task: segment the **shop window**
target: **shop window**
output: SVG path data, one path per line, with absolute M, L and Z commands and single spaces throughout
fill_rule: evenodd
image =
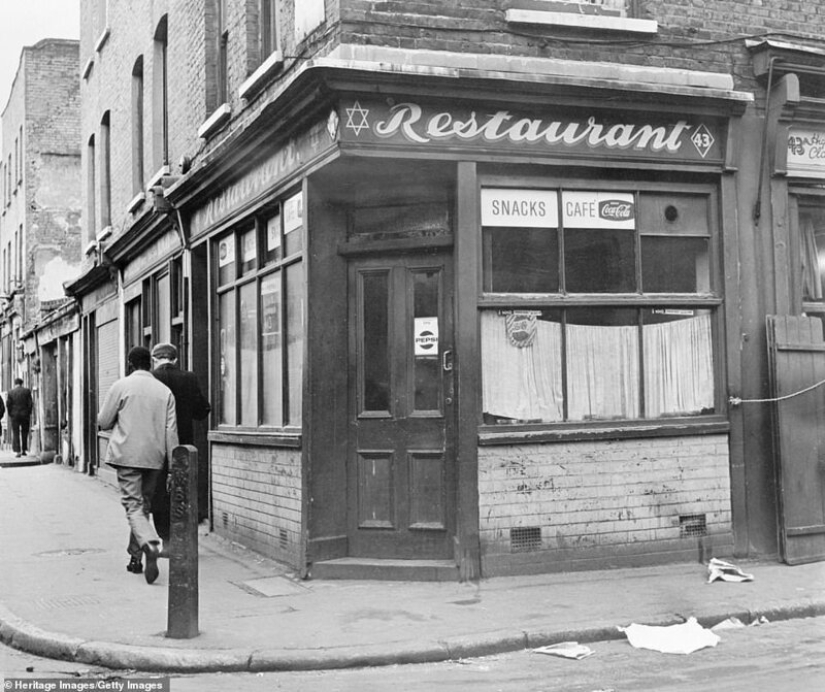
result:
M 126 303 L 125 314 L 126 312 L 126 348 L 127 352 L 132 348 L 142 345 L 141 299 L 138 297 Z
M 825 329 L 825 198 L 809 196 L 799 197 L 793 196 L 792 205 L 796 210 L 796 226 L 798 230 L 800 258 L 798 264 L 801 277 L 801 288 L 803 311 L 807 315 L 821 319 Z
M 254 226 L 239 229 L 218 240 L 215 249 L 218 283 L 220 423 L 228 426 L 281 428 L 301 425 L 304 315 L 304 276 L 301 258 L 301 230 L 303 223 L 299 194 L 267 209 L 254 220 Z
M 720 299 L 712 292 L 710 195 L 627 190 L 620 192 L 589 190 L 523 190 L 488 188 L 482 190 L 484 289 L 480 318 L 484 423 L 493 424 L 534 423 L 647 419 L 710 414 L 715 411 L 715 369 L 713 327 Z

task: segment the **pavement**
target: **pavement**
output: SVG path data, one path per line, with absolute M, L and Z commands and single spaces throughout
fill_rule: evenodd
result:
M 153 585 L 126 571 L 128 529 L 117 489 L 62 465 L 36 464 L 0 450 L 0 641 L 37 655 L 124 670 L 180 672 L 311 670 L 459 659 L 534 648 L 564 641 L 587 643 L 626 638 L 619 628 L 633 623 L 664 626 L 679 623 L 692 616 L 707 628 L 733 616 L 747 624 L 764 617 L 770 621 L 825 615 L 825 562 L 793 566 L 767 561 L 736 561 L 736 565 L 756 578 L 750 583 L 708 582 L 708 566 L 699 562 L 650 567 L 484 579 L 471 583 L 317 580 L 299 580 L 289 568 L 200 527 L 198 636 L 187 639 L 168 638 L 168 561 L 160 560 L 160 576 Z

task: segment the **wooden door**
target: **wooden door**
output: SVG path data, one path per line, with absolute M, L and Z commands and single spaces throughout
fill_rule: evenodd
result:
M 768 320 L 768 341 L 771 359 L 771 371 L 774 396 L 779 399 L 775 404 L 775 421 L 779 469 L 780 531 L 782 557 L 789 565 L 825 559 L 825 385 L 825 346 L 821 320 L 807 317 L 771 316 Z
M 448 253 L 438 253 L 352 261 L 350 268 L 350 429 L 348 473 L 349 552 L 351 556 L 405 559 L 443 559 L 451 556 L 454 521 L 453 383 L 452 378 L 452 280 Z

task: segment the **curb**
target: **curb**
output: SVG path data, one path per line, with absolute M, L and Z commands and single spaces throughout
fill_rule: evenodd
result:
M 105 642 L 87 641 L 67 635 L 45 631 L 21 619 L 0 602 L 0 642 L 35 655 L 116 669 L 128 669 L 149 672 L 186 673 L 314 671 L 359 667 L 372 667 L 416 663 L 428 663 L 479 657 L 530 649 L 571 640 L 589 643 L 622 639 L 625 635 L 618 630 L 617 624 L 604 624 L 573 630 L 538 629 L 534 631 L 501 630 L 473 635 L 456 636 L 436 641 L 414 641 L 321 649 L 235 650 L 171 649 Z M 752 610 L 696 615 L 697 621 L 707 628 L 732 616 L 748 623 L 763 617 L 772 622 L 825 615 L 825 601 L 776 606 Z M 666 626 L 685 622 L 682 616 L 638 624 Z

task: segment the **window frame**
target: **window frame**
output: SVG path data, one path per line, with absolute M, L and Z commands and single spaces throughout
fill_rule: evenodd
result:
M 287 226 L 285 210 L 288 204 L 303 194 L 300 188 L 282 195 L 218 235 L 211 240 L 212 268 L 212 297 L 214 304 L 216 330 L 213 336 L 213 380 L 215 384 L 214 399 L 217 403 L 216 430 L 222 432 L 296 433 L 301 430 L 303 423 L 302 411 L 298 410 L 296 423 L 290 407 L 292 390 L 290 362 L 288 309 L 289 305 L 288 272 L 290 268 L 303 265 L 301 299 L 305 302 L 306 268 L 304 264 L 303 230 L 305 221 L 291 229 Z M 255 396 L 254 407 L 257 419 L 254 425 L 243 422 L 244 413 L 241 381 L 237 374 L 234 379 L 234 400 L 233 423 L 223 422 L 221 383 L 222 374 L 220 302 L 226 296 L 232 294 L 233 316 L 232 326 L 235 336 L 234 362 L 227 364 L 239 374 L 243 351 L 241 347 L 241 319 L 239 303 L 243 287 L 255 285 L 255 366 L 258 386 Z M 282 415 L 281 425 L 263 423 L 265 409 L 264 388 L 261 384 L 264 374 L 264 361 L 262 344 L 263 332 L 261 309 L 261 284 L 274 276 L 278 284 L 278 325 L 281 341 L 280 363 L 281 373 L 280 408 Z M 219 245 L 227 240 L 233 244 L 234 254 L 230 276 L 221 279 L 219 261 Z M 279 256 L 271 257 L 267 250 L 268 235 L 271 231 L 269 221 L 277 217 L 279 221 L 278 236 Z M 243 239 L 251 233 L 255 241 L 255 257 L 247 262 L 243 261 Z M 290 253 L 287 237 L 294 232 L 302 239 Z M 302 377 L 306 364 L 301 356 L 301 382 L 297 385 L 302 388 Z M 306 338 L 304 320 L 300 326 L 302 339 Z
M 710 291 L 705 293 L 643 293 L 639 282 L 641 275 L 641 228 L 636 227 L 635 257 L 636 291 L 629 293 L 564 293 L 561 283 L 558 293 L 514 293 L 485 291 L 484 260 L 484 242 L 479 242 L 477 307 L 480 333 L 481 313 L 486 310 L 559 310 L 563 312 L 572 308 L 633 308 L 639 316 L 644 309 L 658 308 L 711 310 L 714 393 L 714 412 L 705 414 L 676 415 L 659 418 L 645 418 L 573 420 L 505 424 L 485 423 L 481 390 L 483 374 L 479 365 L 479 395 L 478 420 L 480 444 L 497 444 L 528 435 L 531 440 L 567 439 L 571 434 L 589 436 L 632 434 L 634 429 L 646 435 L 666 434 L 676 426 L 682 431 L 686 429 L 698 432 L 727 427 L 727 403 L 725 399 L 724 280 L 722 273 L 721 220 L 718 186 L 711 182 L 689 183 L 651 181 L 641 177 L 613 181 L 585 178 L 479 175 L 477 195 L 480 203 L 482 188 L 501 188 L 546 190 L 565 191 L 634 192 L 638 209 L 639 193 L 702 195 L 708 198 L 708 251 Z M 563 352 L 562 371 L 567 369 L 567 357 Z M 483 233 L 480 216 L 478 233 Z M 559 263 L 563 264 L 564 258 L 560 251 Z M 645 409 L 642 401 L 641 416 Z

